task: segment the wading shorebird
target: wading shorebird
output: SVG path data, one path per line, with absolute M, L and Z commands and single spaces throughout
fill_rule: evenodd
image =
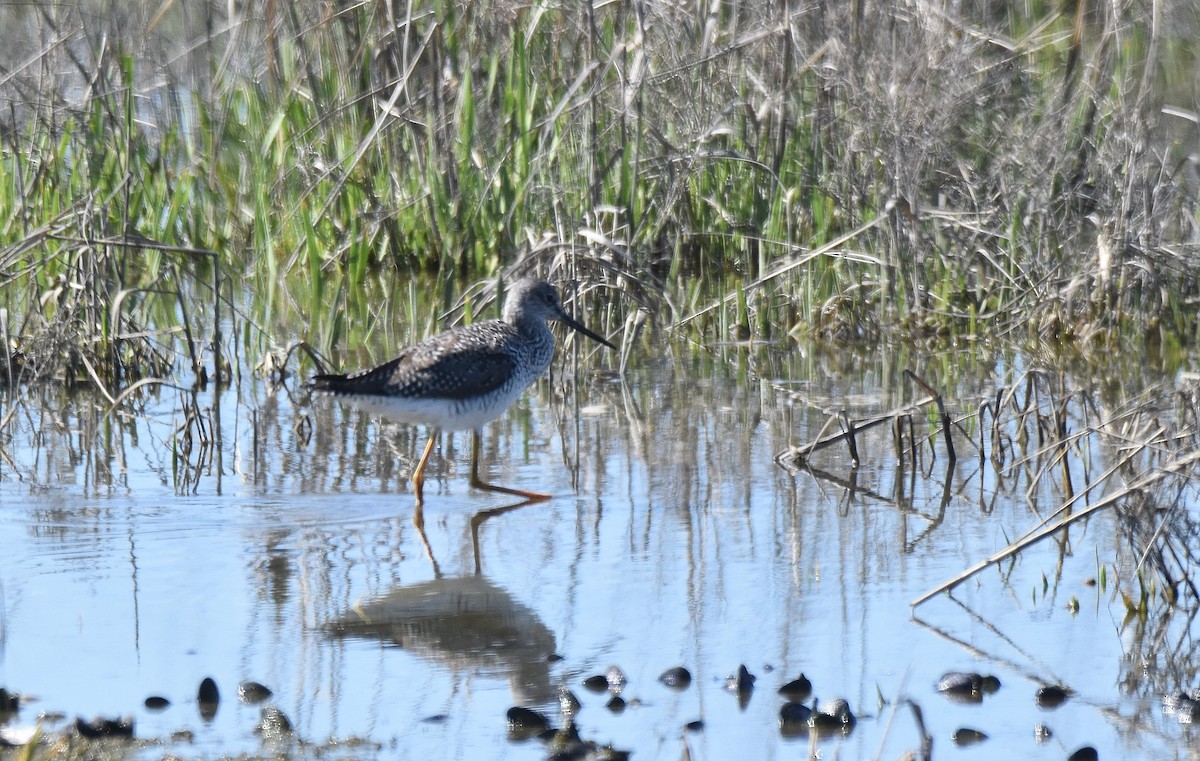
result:
M 397 357 L 379 366 L 349 374 L 324 374 L 315 376 L 309 384 L 313 392 L 347 401 L 353 405 L 398 421 L 425 425 L 431 428 L 429 440 L 411 478 L 418 503 L 422 501 L 423 474 L 439 431 L 472 430 L 470 486 L 534 500 L 548 499 L 550 495 L 486 483 L 478 475 L 481 428 L 502 414 L 533 383 L 547 371 L 553 358 L 554 339 L 546 321 L 555 320 L 610 348 L 617 348 L 570 316 L 563 310 L 557 290 L 549 282 L 527 277 L 512 285 L 505 301 L 501 318 L 453 328 L 408 348 Z

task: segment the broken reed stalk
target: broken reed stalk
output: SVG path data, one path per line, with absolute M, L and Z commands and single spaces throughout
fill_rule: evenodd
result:
M 952 437 L 952 420 L 945 407 L 942 396 L 928 383 L 909 369 L 904 369 L 904 375 L 912 381 L 923 388 L 926 392 L 934 398 L 938 410 L 948 456 L 951 466 L 956 460 L 956 454 Z
M 801 251 L 799 255 L 788 261 L 775 267 L 770 271 L 753 281 L 740 286 L 735 290 L 705 307 L 686 316 L 675 323 L 674 328 L 679 328 L 708 313 L 734 302 L 740 294 L 759 287 L 785 274 L 833 252 L 839 247 L 877 226 L 889 220 L 890 207 L 885 211 L 851 231 L 822 246 L 807 252 Z
M 860 463 L 860 459 L 858 453 L 856 438 L 856 427 L 853 420 L 845 410 L 841 410 L 840 415 L 843 424 L 852 464 L 852 467 L 857 468 Z
M 956 462 L 956 453 L 952 436 L 953 421 L 945 406 L 941 395 L 928 383 L 907 368 L 903 374 L 927 392 L 927 396 L 911 404 L 871 417 L 855 421 L 843 410 L 837 415 L 843 426 L 843 432 L 822 437 L 803 447 L 792 447 L 776 456 L 775 461 L 782 465 L 796 465 L 807 460 L 813 453 L 844 440 L 846 441 L 853 466 L 857 467 L 860 461 L 858 453 L 856 436 L 859 431 L 866 430 L 887 422 L 892 421 L 898 460 L 902 468 L 904 463 L 903 448 L 903 423 L 907 420 L 913 461 L 915 466 L 918 453 L 915 431 L 912 420 L 912 411 L 933 403 L 938 407 L 940 426 L 947 450 L 950 467 Z
M 903 419 L 904 423 L 907 427 L 908 432 L 909 448 L 914 470 L 913 474 L 915 478 L 915 469 L 918 465 L 919 453 L 915 430 L 915 424 L 912 414 L 904 414 Z
M 867 418 L 851 422 L 847 430 L 819 438 L 811 443 L 801 447 L 792 447 L 776 456 L 775 461 L 782 465 L 797 465 L 804 462 L 814 453 L 847 439 L 852 439 L 857 432 L 870 429 L 911 413 L 913 409 L 925 406 L 935 401 L 933 397 L 927 397 L 911 404 Z M 915 439 L 914 441 L 914 457 L 915 455 Z
M 914 608 L 942 592 L 949 591 L 988 567 L 1004 560 L 1104 508 L 1112 506 L 1120 500 L 1200 462 L 1200 450 L 1181 456 L 1144 477 L 1078 512 L 1068 515 L 1054 525 L 1047 525 L 1050 520 L 1071 510 L 1075 504 L 1094 487 L 1107 481 L 1110 476 L 1140 454 L 1143 448 L 1131 449 L 1127 455 L 1086 488 L 1064 502 L 1057 511 L 1041 522 L 1039 528 L 944 583 L 917 598 L 910 604 Z

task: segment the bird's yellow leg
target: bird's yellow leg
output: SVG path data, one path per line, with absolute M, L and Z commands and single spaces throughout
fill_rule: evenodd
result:
M 472 431 L 471 469 L 470 485 L 475 488 L 483 490 L 503 493 L 521 497 L 531 501 L 539 501 L 551 499 L 550 494 L 522 490 L 486 483 L 479 476 L 478 470 L 480 449 L 481 445 L 478 431 Z
M 435 432 L 430 435 L 422 456 L 419 461 L 411 477 L 415 492 L 416 500 L 420 504 L 423 500 L 423 489 L 424 477 L 423 472 L 433 449 L 437 434 Z

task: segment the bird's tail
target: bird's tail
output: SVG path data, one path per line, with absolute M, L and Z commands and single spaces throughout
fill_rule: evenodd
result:
M 344 374 L 318 374 L 309 380 L 306 386 L 309 390 L 316 391 L 332 391 L 336 390 L 341 382 L 345 381 L 347 376 Z

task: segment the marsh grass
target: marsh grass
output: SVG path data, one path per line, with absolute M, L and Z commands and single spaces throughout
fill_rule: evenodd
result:
M 439 293 L 533 269 L 588 286 L 582 306 L 614 332 L 636 306 L 660 324 L 703 338 L 811 336 L 840 340 L 1035 340 L 1105 351 L 1121 343 L 1195 338 L 1197 184 L 1183 139 L 1195 138 L 1196 93 L 1188 90 L 1200 20 L 1186 1 L 1142 6 L 964 3 L 953 12 L 901 4 L 461 4 L 435 0 L 429 3 L 316 5 L 287 2 L 229 16 L 225 4 L 152 4 L 102 12 L 87 4 L 6 7 L 8 28 L 34 42 L 15 46 L 0 85 L 5 102 L 0 200 L 0 272 L 6 321 L 5 379 L 53 378 L 111 384 L 168 371 L 182 357 L 201 375 L 221 374 L 219 322 L 242 317 L 262 327 L 299 308 L 317 346 L 331 347 L 344 319 L 330 305 L 361 315 L 368 281 L 391 282 L 382 299 L 404 299 L 413 273 L 433 274 Z

